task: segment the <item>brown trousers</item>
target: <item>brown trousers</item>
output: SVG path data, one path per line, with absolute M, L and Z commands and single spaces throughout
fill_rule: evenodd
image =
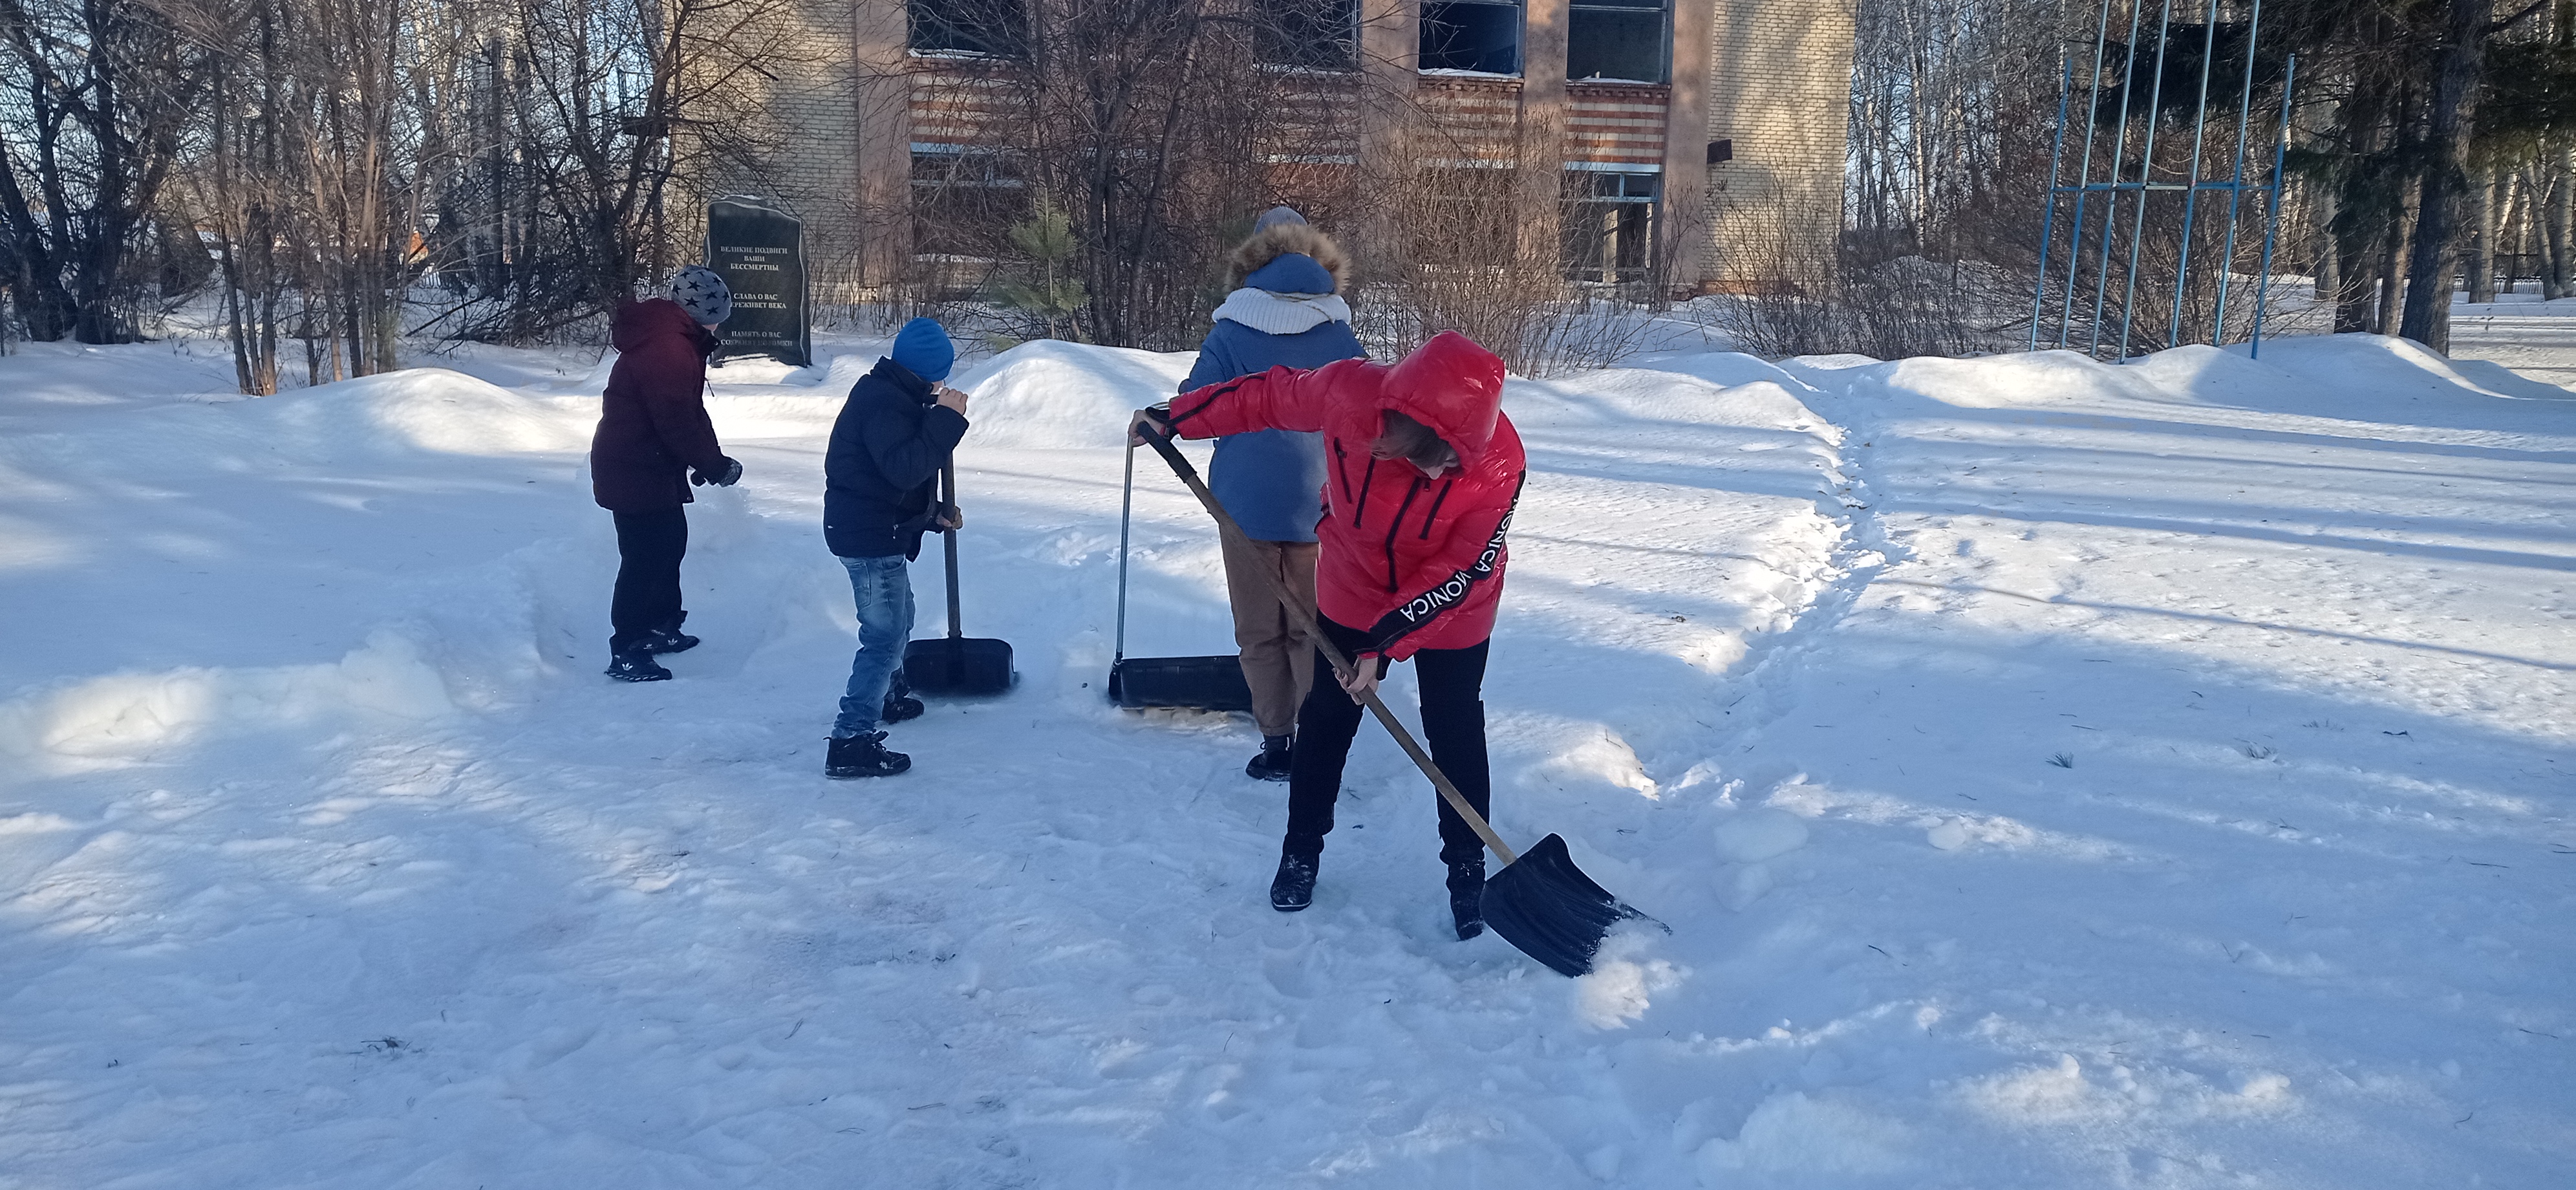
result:
M 1288 610 L 1273 597 L 1262 576 L 1268 573 L 1302 608 L 1309 624 L 1316 614 L 1316 543 L 1242 541 L 1227 533 L 1222 548 L 1241 666 L 1250 689 L 1255 719 L 1264 736 L 1290 735 L 1294 731 L 1298 710 L 1312 683 L 1316 645 L 1296 627 Z

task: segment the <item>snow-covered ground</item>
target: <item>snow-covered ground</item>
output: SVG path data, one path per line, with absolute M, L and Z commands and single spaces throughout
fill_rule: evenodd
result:
M 2576 388 L 2576 298 L 2543 302 L 2537 293 L 2508 293 L 2492 303 L 2454 302 L 2451 351 L 2454 357 L 2501 363 L 2531 378 Z
M 601 678 L 613 545 L 582 468 L 603 371 L 583 359 L 484 350 L 420 370 L 245 402 L 204 347 L 30 348 L 0 375 L 0 1187 L 949 1186 L 2555 1186 L 2576 1159 L 2576 715 L 2576 397 L 2495 366 L 2354 336 L 2178 350 L 2118 368 L 2064 354 L 1890 363 L 1699 354 L 1510 387 L 1532 463 L 1489 686 L 1500 830 L 1522 841 L 1560 830 L 1590 873 L 1676 930 L 1616 939 L 1595 976 L 1562 981 L 1496 940 L 1448 937 L 1428 790 L 1386 740 L 1364 735 L 1312 911 L 1267 909 L 1284 792 L 1240 774 L 1255 738 L 1244 720 L 1108 707 L 1122 410 L 1170 391 L 1188 358 L 1036 343 L 979 366 L 963 476 L 965 630 L 1016 645 L 1020 688 L 896 729 L 915 772 L 879 783 L 822 780 L 820 747 L 854 638 L 845 584 L 818 535 L 822 438 L 868 343 L 808 370 L 729 368 L 713 408 L 747 480 L 695 505 L 686 580 L 700 649 L 671 659 L 679 681 L 631 688 Z M 1214 534 L 1151 456 L 1140 462 L 1132 654 L 1226 650 Z M 936 565 L 916 569 L 926 635 L 942 630 Z

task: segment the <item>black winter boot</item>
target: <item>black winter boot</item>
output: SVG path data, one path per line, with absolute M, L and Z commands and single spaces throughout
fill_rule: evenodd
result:
M 1481 899 L 1485 878 L 1484 859 L 1480 856 L 1474 859 L 1449 864 L 1447 883 L 1456 931 L 1461 942 L 1482 934 L 1485 927 L 1481 910 Z
M 887 724 L 904 722 L 920 717 L 926 709 L 922 701 L 911 696 L 911 688 L 904 670 L 898 667 L 890 677 L 888 692 L 881 706 L 880 722 Z
M 1297 912 L 1309 907 L 1313 898 L 1313 889 L 1318 869 L 1318 856 L 1283 855 L 1270 892 L 1271 905 L 1280 912 Z
M 614 679 L 627 682 L 645 682 L 669 680 L 674 676 L 671 672 L 654 661 L 650 652 L 637 651 L 613 656 L 611 664 L 605 673 Z
M 1288 781 L 1291 775 L 1292 735 L 1265 735 L 1261 752 L 1246 765 L 1247 775 L 1256 779 L 1271 781 Z
M 700 644 L 700 638 L 680 632 L 676 627 L 656 628 L 638 647 L 645 654 L 660 654 L 684 652 Z
M 887 750 L 883 745 L 885 732 L 873 732 L 850 737 L 832 737 L 828 739 L 825 775 L 830 778 L 841 779 L 895 775 L 907 771 L 911 763 L 908 755 Z

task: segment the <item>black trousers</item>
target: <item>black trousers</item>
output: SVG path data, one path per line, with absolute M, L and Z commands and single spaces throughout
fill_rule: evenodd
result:
M 613 513 L 621 562 L 612 598 L 611 615 L 613 633 L 610 644 L 612 654 L 623 655 L 658 628 L 677 629 L 685 617 L 679 580 L 680 567 L 687 546 L 687 526 L 684 508 L 676 507 L 667 510 Z
M 1314 683 L 1299 711 L 1292 761 L 1289 818 L 1283 854 L 1317 856 L 1334 822 L 1334 808 L 1348 752 L 1366 712 L 1332 678 L 1333 669 L 1318 649 Z M 1490 640 L 1462 649 L 1421 651 L 1415 655 L 1424 736 L 1434 761 L 1480 815 L 1490 816 L 1490 780 L 1481 693 Z M 1436 792 L 1442 860 L 1451 864 L 1475 858 L 1484 852 L 1480 838 Z M 1319 616 L 1318 629 L 1348 655 L 1366 642 L 1364 633 Z

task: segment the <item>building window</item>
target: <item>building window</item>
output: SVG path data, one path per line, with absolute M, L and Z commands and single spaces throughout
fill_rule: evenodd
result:
M 1420 19 L 1419 69 L 1425 72 L 1450 71 L 1517 76 L 1521 68 L 1522 9 L 1517 0 L 1432 0 L 1422 5 Z
M 1567 171 L 1563 182 L 1562 239 L 1567 276 L 1579 281 L 1612 282 L 1642 280 L 1654 265 L 1655 210 L 1660 180 L 1657 174 Z
M 1252 0 L 1255 60 L 1265 65 L 1346 72 L 1357 66 L 1358 0 Z
M 944 145 L 916 145 L 912 157 L 911 183 L 914 251 L 917 255 L 952 265 L 992 262 L 1009 252 L 1009 228 L 1028 216 L 1029 194 L 1011 155 Z
M 913 53 L 1015 58 L 1024 56 L 1027 11 L 1020 0 L 908 0 L 908 47 Z
M 1660 83 L 1668 81 L 1669 0 L 1576 0 L 1570 5 L 1567 50 L 1567 77 L 1571 80 L 1592 80 Z

